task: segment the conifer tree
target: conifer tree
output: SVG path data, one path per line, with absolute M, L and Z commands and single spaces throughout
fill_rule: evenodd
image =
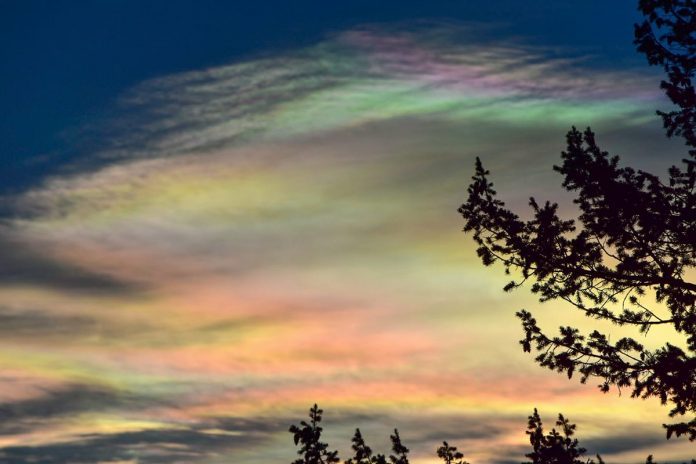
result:
M 597 455 L 598 462 L 591 459 L 585 461 L 579 460 L 587 450 L 580 446 L 577 439 L 573 437 L 577 426 L 569 422 L 563 415 L 559 414 L 556 424 L 560 429 L 558 432 L 555 428 L 545 435 L 540 415 L 535 407 L 533 415 L 529 416 L 527 433 L 533 450 L 525 456 L 532 460 L 523 464 L 605 464 L 601 457 Z
M 292 433 L 295 445 L 301 444 L 300 449 L 296 452 L 302 457 L 293 462 L 293 464 L 332 464 L 340 462 L 337 451 L 329 451 L 326 443 L 321 442 L 321 433 L 323 429 L 319 424 L 322 419 L 323 410 L 318 408 L 316 403 L 309 411 L 310 422 L 301 421 L 299 426 L 295 425 L 290 425 L 289 432 Z
M 399 434 L 398 430 L 396 428 L 393 435 L 389 435 L 392 443 L 392 452 L 394 453 L 389 456 L 389 459 L 392 464 L 409 464 L 408 455 L 410 450 L 402 444 Z
M 355 434 L 352 439 L 352 449 L 354 453 L 354 456 L 346 461 L 345 464 L 386 464 L 386 460 L 385 456 L 381 454 L 373 455 L 372 450 L 365 442 L 359 429 L 356 428 Z
M 443 441 L 443 445 L 437 449 L 437 456 L 441 458 L 446 464 L 469 464 L 468 462 L 463 460 L 463 453 L 459 452 L 456 447 L 450 446 L 447 441 Z

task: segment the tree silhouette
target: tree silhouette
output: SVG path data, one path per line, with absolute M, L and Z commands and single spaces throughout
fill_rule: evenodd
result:
M 597 145 L 594 134 L 589 128 L 582 133 L 573 127 L 567 134 L 567 149 L 562 154 L 562 164 L 553 168 L 564 177 L 562 187 L 577 194 L 575 201 L 582 212 L 576 220 L 564 220 L 559 217 L 557 204 L 530 199 L 533 216 L 529 221 L 522 220 L 498 199 L 481 161 L 477 157 L 473 181 L 468 188 L 468 200 L 458 209 L 466 221 L 464 230 L 473 232 L 478 254 L 485 266 L 500 261 L 508 274 L 514 270 L 521 274 L 521 280 L 509 282 L 504 288 L 507 292 L 531 280 L 531 291 L 539 296 L 540 301 L 563 300 L 592 318 L 635 328 L 646 336 L 652 327 L 659 325 L 673 328 L 675 339 L 683 339 L 686 350 L 668 342 L 652 351 L 630 336 L 616 340 L 597 329 L 584 336 L 574 327 L 561 327 L 558 335 L 550 336 L 543 332 L 528 310 L 519 311 L 525 336 L 520 342 L 526 352 L 536 350 L 536 363 L 571 377 L 577 373 L 584 384 L 590 377 L 601 379 L 600 387 L 605 393 L 612 386 L 631 389 L 632 397 L 654 397 L 671 406 L 670 417 L 692 415 L 691 420 L 665 425 L 667 437 L 684 435 L 696 440 L 696 283 L 690 281 L 696 266 L 696 94 L 692 83 L 696 65 L 696 4 L 692 0 L 641 0 L 638 5 L 646 20 L 635 28 L 635 44 L 652 65 L 663 65 L 669 79 L 660 85 L 679 109 L 661 113 L 668 136 L 682 136 L 689 148 L 689 158 L 669 169 L 667 183 L 650 173 L 619 166 L 618 156 L 611 157 Z
M 323 428 L 318 425 L 322 418 L 323 410 L 318 408 L 316 403 L 309 411 L 310 422 L 301 421 L 299 426 L 295 425 L 291 425 L 289 431 L 293 436 L 295 445 L 301 444 L 300 449 L 296 452 L 303 458 L 295 460 L 293 464 L 332 464 L 340 461 L 337 455 L 337 451 L 328 451 L 328 445 L 320 441 L 321 435 Z
M 684 138 L 688 146 L 692 147 L 690 154 L 696 157 L 696 113 L 694 109 L 696 105 L 696 96 L 692 81 L 696 67 L 696 11 L 693 0 L 640 0 L 639 9 L 646 18 L 642 24 L 635 26 L 635 43 L 640 51 L 645 54 L 650 65 L 661 65 L 668 76 L 668 81 L 661 81 L 661 87 L 678 109 L 670 112 L 656 111 L 662 117 L 668 136 L 678 135 Z
M 389 456 L 389 459 L 392 464 L 410 464 L 407 456 L 410 450 L 402 444 L 399 434 L 396 428 L 393 435 L 390 435 L 390 439 L 392 443 L 392 452 L 394 453 Z
M 366 444 L 359 429 L 356 428 L 355 434 L 352 439 L 352 449 L 354 452 L 354 457 L 347 460 L 344 464 L 386 464 L 387 462 L 385 456 L 381 454 L 375 455 L 372 454 L 372 449 L 368 446 Z
M 544 434 L 543 423 L 535 407 L 533 415 L 529 416 L 527 435 L 529 435 L 530 443 L 533 449 L 531 453 L 525 454 L 531 461 L 523 464 L 595 464 L 594 460 L 581 461 L 579 458 L 586 452 L 585 448 L 579 446 L 578 440 L 573 437 L 576 428 L 576 424 L 572 424 L 560 413 L 556 425 L 560 428 L 560 432 L 553 428 L 550 433 Z M 597 464 L 604 464 L 603 460 L 597 454 Z
M 463 460 L 463 453 L 459 452 L 456 447 L 451 446 L 445 441 L 443 441 L 443 445 L 437 449 L 437 456 L 441 458 L 446 464 L 469 464 L 468 462 Z
M 556 425 L 560 427 L 560 434 L 555 428 L 545 436 L 541 419 L 535 408 L 533 415 L 529 417 L 527 434 L 529 436 L 533 451 L 525 456 L 533 460 L 522 464 L 605 464 L 598 454 L 596 463 L 592 458 L 585 461 L 578 459 L 587 451 L 578 445 L 578 440 L 573 437 L 576 427 L 560 414 Z M 295 444 L 303 443 L 298 453 L 304 457 L 297 460 L 292 464 L 314 463 L 338 463 L 337 451 L 329 452 L 326 444 L 319 442 L 322 428 L 317 425 L 321 420 L 322 410 L 315 404 L 310 410 L 310 424 L 302 420 L 301 427 L 292 425 L 289 431 L 294 434 Z M 344 464 L 387 464 L 385 456 L 381 454 L 373 455 L 372 450 L 365 442 L 359 429 L 356 430 L 351 442 L 355 457 L 348 459 Z M 390 435 L 393 454 L 389 458 L 393 464 L 408 464 L 409 449 L 402 445 L 398 430 L 394 429 L 394 435 Z M 470 464 L 463 460 L 463 454 L 443 440 L 443 446 L 437 448 L 437 456 L 447 464 Z M 646 459 L 646 464 L 655 464 L 651 455 Z M 691 460 L 691 464 L 696 464 L 696 460 Z

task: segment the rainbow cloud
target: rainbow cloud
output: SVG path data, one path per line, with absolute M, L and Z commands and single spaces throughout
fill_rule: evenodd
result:
M 660 130 L 651 112 L 660 103 L 652 80 L 634 72 L 594 69 L 580 59 L 550 58 L 547 51 L 508 43 L 482 44 L 470 29 L 431 25 L 415 32 L 369 28 L 348 31 L 305 49 L 142 83 L 122 98 L 129 115 L 116 117 L 102 130 L 110 139 L 76 166 L 78 173 L 54 177 L 15 200 L 16 217 L 0 230 L 0 247 L 24 273 L 0 276 L 5 412 L 1 454 L 14 462 L 73 460 L 139 462 L 250 462 L 292 460 L 293 450 L 286 429 L 315 401 L 326 407 L 329 436 L 345 453 L 353 427 L 360 426 L 383 448 L 390 429 L 397 425 L 416 452 L 414 463 L 427 463 L 439 439 L 462 443 L 470 462 L 483 463 L 523 459 L 525 416 L 538 404 L 549 420 L 560 410 L 580 423 L 581 435 L 615 460 L 643 459 L 648 445 L 664 459 L 684 458 L 688 450 L 678 442 L 664 443 L 659 425 L 665 413 L 655 404 L 619 399 L 537 369 L 515 345 L 520 333 L 511 311 L 538 304 L 526 294 L 503 295 L 504 275 L 481 267 L 454 211 L 463 198 L 475 155 L 484 156 L 513 204 L 530 193 L 557 195 L 548 171 L 561 147 L 563 131 L 571 124 L 592 124 L 608 131 L 615 148 L 631 149 Z M 637 151 L 632 159 L 649 164 L 648 153 Z M 635 430 L 631 438 L 610 428 Z

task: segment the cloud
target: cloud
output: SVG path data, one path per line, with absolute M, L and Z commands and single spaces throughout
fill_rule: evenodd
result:
M 278 418 L 210 418 L 192 425 L 180 425 L 176 427 L 106 434 L 85 434 L 72 441 L 34 446 L 11 446 L 0 449 L 0 457 L 10 462 L 23 463 L 39 462 L 46 463 L 82 463 L 107 462 L 132 459 L 140 463 L 179 463 L 208 462 L 212 458 L 226 456 L 230 458 L 269 442 L 280 433 L 285 434 L 289 423 L 288 419 Z
M 101 273 L 88 271 L 79 267 L 52 257 L 47 253 L 42 251 L 38 243 L 34 242 L 29 243 L 16 234 L 6 230 L 0 232 L 0 254 L 2 258 L 0 265 L 0 286 L 8 286 L 23 285 L 57 289 L 75 292 L 86 292 L 92 294 L 117 294 L 121 295 L 137 293 L 139 289 L 135 284 L 113 278 Z
M 427 23 L 396 26 L 368 26 L 339 33 L 313 46 L 238 63 L 164 77 L 142 83 L 123 96 L 112 118 L 101 122 L 93 137 L 100 142 L 81 158 L 87 169 L 94 169 L 107 160 L 173 156 L 179 154 L 207 152 L 264 141 L 277 141 L 314 135 L 318 133 L 400 118 L 432 118 L 460 123 L 477 120 L 532 128 L 542 122 L 563 128 L 571 124 L 611 120 L 634 126 L 652 118 L 651 112 L 660 96 L 651 76 L 641 71 L 593 69 L 587 56 L 571 57 L 513 40 L 482 40 L 481 27 L 463 24 Z
M 582 445 L 593 453 L 598 453 L 603 456 L 608 456 L 629 451 L 641 450 L 648 454 L 653 453 L 649 450 L 657 448 L 665 443 L 665 435 L 662 429 L 656 426 L 652 430 L 643 428 L 639 426 L 634 428 L 630 433 L 616 433 L 608 432 L 606 436 L 602 437 L 595 437 L 582 440 Z
M 511 311 L 537 302 L 530 295 L 501 293 L 506 278 L 498 268 L 483 271 L 455 210 L 464 198 L 475 155 L 484 158 L 502 195 L 519 205 L 531 194 L 554 198 L 559 189 L 551 170 L 569 124 L 599 124 L 613 148 L 654 163 L 653 146 L 642 142 L 659 132 L 659 120 L 652 122 L 657 89 L 644 75 L 627 70 L 595 69 L 581 57 L 564 56 L 510 41 L 481 42 L 472 31 L 446 25 L 418 29 L 366 27 L 340 33 L 312 47 L 149 81 L 131 90 L 102 130 L 106 141 L 62 172 L 13 200 L 13 213 L 0 233 L 0 250 L 5 258 L 0 275 L 0 355 L 8 393 L 3 453 L 11 462 L 89 462 L 114 460 L 146 462 L 222 462 L 230 456 L 239 464 L 290 459 L 294 450 L 286 426 L 304 417 L 304 405 L 317 401 L 327 408 L 326 435 L 346 453 L 354 427 L 361 426 L 375 448 L 387 450 L 389 432 L 397 426 L 422 460 L 443 438 L 464 446 L 470 462 L 497 462 L 523 449 L 525 418 L 534 403 L 584 417 L 597 430 L 606 430 L 609 413 L 617 425 L 655 422 L 660 406 L 646 403 L 646 415 L 638 417 L 634 403 L 611 404 L 591 386 L 583 386 L 537 368 L 518 348 L 519 328 Z M 563 323 L 576 322 L 561 312 Z
M 108 462 L 133 459 L 142 464 L 205 462 L 207 458 L 221 453 L 256 445 L 263 441 L 263 437 L 253 436 L 240 436 L 191 430 L 171 429 L 130 432 L 94 437 L 88 437 L 74 442 L 36 446 L 24 446 L 6 447 L 0 450 L 0 456 L 10 462 L 21 464 L 40 462 L 48 464 Z
M 85 413 L 107 412 L 117 410 L 121 412 L 136 410 L 145 406 L 151 407 L 166 404 L 162 398 L 150 397 L 103 386 L 82 384 L 67 384 L 52 390 L 45 391 L 43 395 L 17 401 L 0 404 L 0 435 L 11 435 L 30 432 L 35 429 L 39 431 L 46 426 L 50 427 L 56 424 L 55 420 Z
M 71 336 L 76 332 L 103 332 L 110 331 L 98 319 L 77 315 L 57 315 L 38 310 L 18 310 L 10 308 L 0 308 L 0 334 L 5 337 L 11 338 L 59 336 Z

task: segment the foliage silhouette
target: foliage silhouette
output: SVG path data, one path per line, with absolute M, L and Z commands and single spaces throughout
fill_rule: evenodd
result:
M 544 434 L 543 424 L 536 408 L 535 407 L 533 415 L 529 416 L 527 432 L 533 451 L 525 455 L 532 461 L 524 464 L 595 464 L 594 460 L 581 461 L 579 458 L 586 452 L 585 448 L 579 446 L 578 440 L 573 437 L 576 428 L 576 424 L 572 424 L 560 413 L 556 424 L 560 429 L 559 433 L 554 427 L 548 434 Z M 597 454 L 597 464 L 605 464 L 601 457 Z
M 590 458 L 585 461 L 579 460 L 586 452 L 585 448 L 580 447 L 577 439 L 573 437 L 577 426 L 569 422 L 561 413 L 555 423 L 560 429 L 559 433 L 555 428 L 545 435 L 543 425 L 536 407 L 533 414 L 528 417 L 527 433 L 533 450 L 525 456 L 532 460 L 521 464 L 605 464 L 599 454 L 596 461 Z M 320 442 L 322 428 L 317 425 L 321 420 L 323 412 L 316 404 L 310 410 L 310 423 L 301 420 L 301 427 L 292 425 L 289 430 L 293 434 L 295 445 L 302 443 L 302 448 L 298 451 L 303 457 L 292 464 L 311 463 L 335 463 L 339 462 L 336 450 L 332 452 L 327 451 L 328 445 Z M 353 457 L 347 460 L 344 464 L 386 464 L 387 460 L 383 454 L 373 455 L 372 450 L 365 442 L 359 429 L 356 430 L 352 440 Z M 397 464 L 408 464 L 409 449 L 403 445 L 397 429 L 395 429 L 394 434 L 390 436 L 393 454 L 389 458 L 390 462 Z M 449 445 L 447 441 L 443 441 L 443 445 L 437 448 L 436 453 L 446 464 L 470 464 L 463 460 L 463 453 L 459 452 L 456 447 Z M 646 459 L 646 464 L 655 464 L 651 455 Z M 696 460 L 691 460 L 691 464 L 696 464 Z
M 347 460 L 344 464 L 387 464 L 385 456 L 381 454 L 373 455 L 372 450 L 365 442 L 359 429 L 356 428 L 355 434 L 352 439 L 352 449 L 354 452 L 354 457 Z
M 295 445 L 301 444 L 300 449 L 296 452 L 303 458 L 295 460 L 293 464 L 332 464 L 340 461 L 337 455 L 337 451 L 328 451 L 328 445 L 320 441 L 321 435 L 323 428 L 318 425 L 322 418 L 323 410 L 318 408 L 316 403 L 309 411 L 310 422 L 301 421 L 300 426 L 294 425 L 290 425 L 289 432 L 292 433 Z
M 573 437 L 576 426 L 560 415 L 556 425 L 560 427 L 560 433 L 554 429 L 545 436 L 540 416 L 535 408 L 533 416 L 529 416 L 528 434 L 533 451 L 525 456 L 533 460 L 523 464 L 604 464 L 600 456 L 596 462 L 591 459 L 583 462 L 578 459 L 587 451 L 578 445 L 578 440 Z M 336 451 L 327 452 L 328 445 L 320 442 L 322 428 L 317 425 L 321 420 L 323 411 L 315 404 L 310 410 L 310 423 L 302 421 L 299 426 L 292 425 L 289 430 L 293 435 L 295 444 L 303 443 L 298 453 L 304 457 L 293 464 L 308 463 L 335 463 L 339 461 Z M 374 455 L 371 449 L 366 443 L 359 429 L 356 429 L 352 442 L 353 457 L 347 460 L 344 464 L 386 464 L 387 460 L 383 454 Z M 393 464 L 409 464 L 408 455 L 410 451 L 402 442 L 398 431 L 396 428 L 391 436 L 392 452 L 388 460 Z M 443 441 L 443 445 L 436 449 L 437 456 L 447 464 L 469 464 L 455 446 L 451 446 L 447 441 Z
M 692 147 L 689 153 L 692 157 L 696 155 L 696 114 L 695 110 L 696 98 L 692 81 L 696 67 L 696 11 L 693 0 L 640 0 L 639 9 L 646 18 L 640 25 L 635 25 L 635 43 L 639 51 L 645 54 L 650 65 L 661 65 L 668 76 L 668 81 L 661 81 L 661 87 L 670 99 L 679 109 L 671 112 L 656 111 L 662 118 L 668 136 L 678 135 L 684 138 L 688 146 Z
M 596 330 L 585 336 L 574 327 L 561 327 L 557 336 L 546 335 L 528 311 L 518 311 L 525 335 L 520 342 L 525 352 L 537 351 L 536 362 L 544 367 L 564 373 L 570 378 L 577 373 L 584 384 L 590 377 L 601 379 L 600 387 L 605 393 L 612 386 L 631 389 L 632 397 L 654 397 L 671 406 L 670 417 L 692 415 L 691 420 L 665 425 L 667 437 L 684 435 L 696 440 L 696 283 L 688 280 L 688 274 L 696 269 L 696 94 L 692 83 L 696 67 L 696 3 L 690 0 L 641 0 L 638 5 L 646 20 L 635 28 L 635 43 L 651 65 L 663 65 L 669 80 L 660 84 L 679 110 L 661 113 L 668 136 L 682 136 L 690 149 L 682 167 L 671 166 L 666 184 L 653 174 L 620 166 L 618 156 L 611 157 L 597 145 L 594 134 L 589 128 L 581 134 L 574 126 L 567 134 L 567 149 L 562 154 L 562 164 L 553 168 L 564 177 L 563 188 L 578 193 L 575 202 L 582 211 L 577 220 L 563 220 L 558 216 L 558 204 L 529 199 L 534 218 L 524 222 L 498 199 L 481 161 L 477 157 L 473 181 L 468 188 L 468 200 L 458 209 L 466 221 L 464 230 L 473 232 L 478 254 L 485 266 L 500 261 L 507 272 L 520 271 L 522 280 L 509 282 L 503 289 L 509 291 L 532 279 L 531 291 L 539 296 L 540 301 L 563 300 L 592 318 L 635 328 L 646 336 L 652 327 L 659 325 L 673 328 L 675 338 L 684 338 L 686 350 L 668 342 L 653 351 L 629 336 L 614 341 L 606 334 Z M 646 301 L 651 295 L 659 306 L 653 307 Z
M 397 429 L 394 429 L 394 434 L 389 436 L 392 443 L 392 452 L 394 453 L 389 456 L 389 459 L 392 464 L 409 464 L 408 455 L 410 451 L 408 448 L 403 445 Z
M 322 419 L 323 410 L 316 404 L 309 411 L 310 422 L 301 421 L 299 426 L 295 425 L 290 425 L 289 432 L 293 434 L 294 445 L 302 444 L 298 453 L 303 457 L 292 464 L 326 464 L 340 462 L 337 451 L 327 451 L 328 445 L 320 441 L 322 429 L 318 424 Z M 373 454 L 372 450 L 366 443 L 359 429 L 357 427 L 352 439 L 353 457 L 349 458 L 344 464 L 387 464 L 387 460 L 384 454 Z M 402 442 L 397 428 L 390 437 L 392 448 L 392 453 L 389 457 L 389 462 L 393 464 L 409 464 L 408 455 L 410 451 Z M 437 455 L 444 460 L 445 464 L 470 464 L 463 460 L 463 454 L 445 441 L 442 446 L 437 449 Z
M 443 441 L 443 445 L 437 449 L 437 456 L 441 458 L 446 464 L 469 464 L 468 462 L 463 460 L 463 453 L 459 452 L 456 447 L 451 446 L 445 441 Z

